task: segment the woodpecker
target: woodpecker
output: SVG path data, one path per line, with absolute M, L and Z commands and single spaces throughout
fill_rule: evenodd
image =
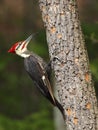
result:
M 39 89 L 43 96 L 44 96 L 55 106 L 60 110 L 63 116 L 64 120 L 65 120 L 64 110 L 62 106 L 54 96 L 53 93 L 49 78 L 49 74 L 51 69 L 51 62 L 50 60 L 49 64 L 46 64 L 44 60 L 39 56 L 32 52 L 27 49 L 28 42 L 29 43 L 31 40 L 33 35 L 30 35 L 26 40 L 15 43 L 8 51 L 8 52 L 17 54 L 18 55 L 24 58 L 24 66 L 27 72 L 33 81 L 36 87 Z

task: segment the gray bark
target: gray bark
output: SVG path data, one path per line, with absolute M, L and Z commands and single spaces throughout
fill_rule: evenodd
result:
M 66 123 L 65 125 L 63 118 L 62 117 L 62 115 L 59 110 L 55 107 L 54 108 L 54 122 L 55 130 L 66 130 L 65 127 Z M 55 95 L 59 102 L 60 102 L 59 99 L 56 86 L 54 84 L 54 87 Z
M 56 85 L 60 101 L 65 111 L 66 119 L 65 123 L 66 121 L 67 130 L 98 130 L 97 122 L 98 124 L 97 102 L 94 88 L 89 67 L 89 63 L 83 35 L 81 29 L 76 2 L 75 0 L 39 0 L 39 2 L 40 8 L 42 12 L 42 16 L 46 29 L 48 48 L 49 46 L 49 52 L 51 59 L 55 56 L 56 56 L 62 61 L 57 60 L 54 62 L 52 64 L 54 70 L 56 81 Z

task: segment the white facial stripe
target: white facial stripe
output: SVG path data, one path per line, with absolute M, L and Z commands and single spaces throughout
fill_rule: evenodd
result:
M 22 45 L 21 50 L 25 48 L 26 42 Z

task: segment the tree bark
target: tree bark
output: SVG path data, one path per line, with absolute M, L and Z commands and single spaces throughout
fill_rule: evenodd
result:
M 41 8 L 42 14 L 42 18 L 44 22 L 45 28 L 46 26 L 47 41 L 49 49 L 49 52 L 51 59 L 55 56 L 57 56 L 61 61 L 57 60 L 52 63 L 53 68 L 54 70 L 56 81 L 56 85 L 60 101 L 65 111 L 66 119 L 65 123 L 66 121 L 67 130 L 98 130 L 98 124 L 97 101 L 93 84 L 89 67 L 89 62 L 87 52 L 85 46 L 84 38 L 81 29 L 76 1 L 74 0 L 39 0 L 40 10 Z

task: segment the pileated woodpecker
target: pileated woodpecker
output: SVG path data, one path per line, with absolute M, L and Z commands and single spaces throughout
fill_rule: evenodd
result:
M 35 54 L 31 52 L 27 49 L 27 46 L 31 39 L 32 39 L 32 35 L 30 35 L 26 40 L 15 43 L 9 50 L 8 52 L 17 54 L 18 55 L 24 58 L 24 65 L 26 70 L 31 78 L 34 82 L 37 87 L 44 96 L 55 106 L 60 110 L 62 114 L 64 119 L 65 119 L 64 110 L 62 106 L 57 100 L 54 96 L 52 90 L 51 85 L 49 79 L 49 72 L 51 67 L 50 66 L 51 63 L 48 64 L 48 65 L 44 62 L 42 58 Z

